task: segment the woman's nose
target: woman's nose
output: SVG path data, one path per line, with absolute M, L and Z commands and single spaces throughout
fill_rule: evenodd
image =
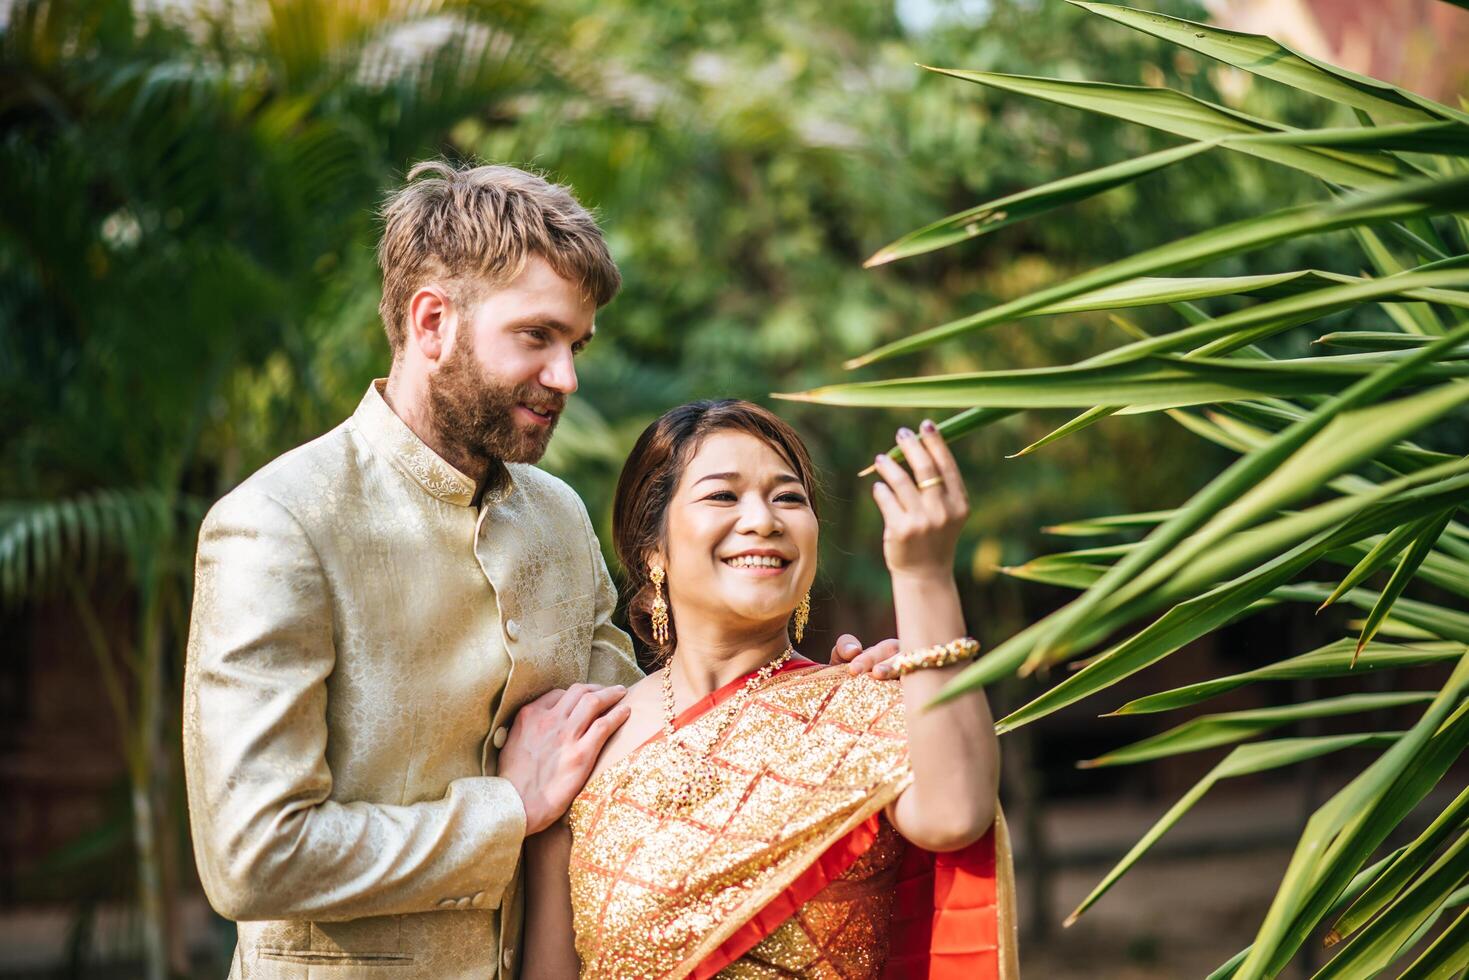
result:
M 767 536 L 781 532 L 781 522 L 772 508 L 762 500 L 742 502 L 737 530 L 746 533 L 751 533 Z

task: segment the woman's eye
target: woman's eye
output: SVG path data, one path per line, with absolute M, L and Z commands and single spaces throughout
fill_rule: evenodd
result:
M 800 493 L 788 492 L 775 497 L 773 502 L 803 505 L 807 504 L 807 498 Z M 705 497 L 705 500 L 725 502 L 737 502 L 739 498 L 734 491 L 725 490 L 714 492 Z

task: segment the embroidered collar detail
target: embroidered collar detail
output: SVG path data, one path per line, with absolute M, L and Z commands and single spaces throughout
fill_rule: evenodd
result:
M 387 379 L 377 379 L 371 383 L 353 416 L 356 427 L 376 450 L 389 458 L 429 494 L 444 502 L 460 506 L 469 506 L 475 502 L 476 482 L 446 461 L 423 442 L 387 403 L 382 394 Z M 483 495 L 487 503 L 498 504 L 508 497 L 513 488 L 510 472 L 503 462 L 496 461 Z

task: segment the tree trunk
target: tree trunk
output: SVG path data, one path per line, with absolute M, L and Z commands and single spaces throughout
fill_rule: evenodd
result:
M 145 977 L 149 980 L 168 980 L 169 975 L 185 975 L 188 971 L 187 957 L 176 930 L 172 928 L 166 873 L 167 860 L 160 831 L 165 817 L 166 784 L 171 756 L 165 738 L 165 694 L 161 591 L 156 579 L 152 588 L 144 588 L 137 676 L 139 687 L 129 768 Z
M 136 852 L 145 980 L 168 980 L 167 949 L 167 916 L 163 898 L 161 862 L 156 831 L 157 814 L 152 792 L 151 763 L 139 759 L 140 765 L 130 766 L 130 775 L 134 841 Z

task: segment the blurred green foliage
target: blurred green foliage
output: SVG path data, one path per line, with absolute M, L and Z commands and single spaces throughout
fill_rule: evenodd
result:
M 1105 31 L 1065 4 L 1000 1 L 978 15 L 937 4 L 923 33 L 909 33 L 893 9 L 864 3 L 663 4 L 561 0 L 533 8 L 493 3 L 225 6 L 214 20 L 150 18 L 109 2 L 18 4 L 5 33 L 4 196 L 0 354 L 1 497 L 42 498 L 101 487 L 163 484 L 211 500 L 260 464 L 346 415 L 370 377 L 385 373 L 386 351 L 375 316 L 374 204 L 411 161 L 437 153 L 530 165 L 572 185 L 601 214 L 628 286 L 601 318 L 602 339 L 584 363 L 583 394 L 548 458 L 604 516 L 619 463 L 634 434 L 659 411 L 692 397 L 763 397 L 830 379 L 844 357 L 1174 232 L 1226 221 L 1301 190 L 1249 162 L 1217 155 L 1075 207 L 1063 221 L 1039 223 L 897 270 L 863 271 L 860 260 L 900 232 L 972 202 L 1167 144 L 1133 127 L 949 85 L 914 68 L 914 62 L 1173 85 L 1217 99 L 1204 66 L 1127 32 Z M 1196 483 L 1196 462 L 1167 426 L 1102 426 L 1103 439 L 1018 463 L 1000 459 L 1038 434 L 1014 422 L 966 446 L 978 502 L 974 528 L 1023 554 L 1039 517 L 1072 516 L 1159 500 L 1158 489 Z M 825 566 L 834 594 L 855 600 L 882 589 L 867 491 L 852 478 L 900 419 L 780 406 L 809 438 L 832 491 L 831 532 L 842 539 Z M 1098 348 L 1106 325 L 1095 316 L 1025 324 L 925 358 L 924 370 L 1055 363 Z
M 453 0 L 335 4 L 325 0 L 138 5 L 122 0 L 16 0 L 0 33 L 0 555 L 8 597 L 63 596 L 96 620 L 80 558 L 116 555 L 132 586 L 122 628 L 97 637 L 98 675 L 112 687 L 137 799 L 171 797 L 168 768 L 192 560 L 194 523 L 204 507 L 265 461 L 335 425 L 389 361 L 376 310 L 375 205 L 413 161 L 438 154 L 533 166 L 570 185 L 599 212 L 627 282 L 582 364 L 582 385 L 545 462 L 580 490 L 604 530 L 617 470 L 636 433 L 662 410 L 695 397 L 766 397 L 832 380 L 845 357 L 1164 239 L 1305 198 L 1306 182 L 1235 155 L 1213 154 L 1070 208 L 1060 220 L 1030 223 L 894 268 L 864 271 L 861 260 L 897 235 L 970 204 L 1177 142 L 1117 122 L 950 83 L 914 63 L 1171 86 L 1300 124 L 1321 124 L 1316 107 L 1050 1 L 906 4 L 907 25 L 892 6 L 861 1 Z M 1003 460 L 1065 417 L 1013 417 L 961 445 L 975 506 L 969 540 L 977 567 L 1034 553 L 1043 522 L 1168 505 L 1187 496 L 1224 459 L 1161 420 L 1129 419 L 1022 461 Z M 778 403 L 806 437 L 826 478 L 828 527 L 816 623 L 871 631 L 887 625 L 876 513 L 855 474 L 909 417 Z M 911 373 L 1064 363 L 1108 347 L 1115 330 L 1096 314 L 1021 323 L 912 358 Z M 1328 238 L 1272 253 L 1280 268 L 1355 266 Z M 133 828 L 146 864 L 148 823 L 166 827 L 168 807 Z M 1009 619 L 981 625 L 995 640 L 1024 612 L 1011 595 Z M 1223 264 L 1217 275 L 1263 270 L 1246 258 Z M 1200 17 L 1195 3 L 1164 3 L 1171 12 Z M 1039 586 L 1022 603 L 1053 602 Z
M 1106 32 L 1063 3 L 1000 2 L 981 17 L 943 19 L 925 34 L 909 34 L 893 10 L 864 4 L 685 4 L 673 9 L 641 2 L 564 3 L 575 52 L 602 74 L 594 98 L 575 93 L 542 96 L 518 125 L 498 128 L 469 120 L 454 132 L 461 146 L 484 158 L 530 162 L 569 182 L 601 211 L 628 284 L 602 318 L 604 338 L 584 361 L 583 400 L 617 439 L 611 452 L 551 458 L 602 515 L 629 437 L 656 413 L 691 397 L 734 396 L 763 400 L 768 392 L 804 389 L 839 374 L 842 360 L 921 327 L 946 320 L 1184 228 L 1206 227 L 1251 213 L 1264 198 L 1292 200 L 1306 185 L 1222 155 L 1078 206 L 1061 221 L 1028 225 L 965 248 L 893 269 L 863 270 L 862 259 L 899 233 L 971 203 L 1168 144 L 1144 131 L 1077 113 L 1062 126 L 1055 108 L 950 85 L 915 68 L 915 62 L 1177 84 L 1202 96 L 1219 97 L 1199 62 L 1170 57 L 1159 66 L 1160 46 L 1119 31 Z M 1165 425 L 1105 426 L 1094 444 L 1059 446 L 1044 458 L 1006 463 L 1003 458 L 1046 430 L 1018 419 L 961 447 L 976 492 L 972 544 L 990 538 L 987 556 L 1027 554 L 1042 515 L 1093 513 L 1165 499 L 1203 478 L 1197 449 Z M 875 511 L 855 476 L 904 418 L 882 411 L 856 414 L 778 403 L 811 443 L 831 490 L 824 571 L 838 609 L 860 621 L 864 600 L 885 595 Z M 1054 363 L 1099 349 L 1109 328 L 1099 316 L 1023 324 L 923 358 L 920 369 L 935 371 Z

